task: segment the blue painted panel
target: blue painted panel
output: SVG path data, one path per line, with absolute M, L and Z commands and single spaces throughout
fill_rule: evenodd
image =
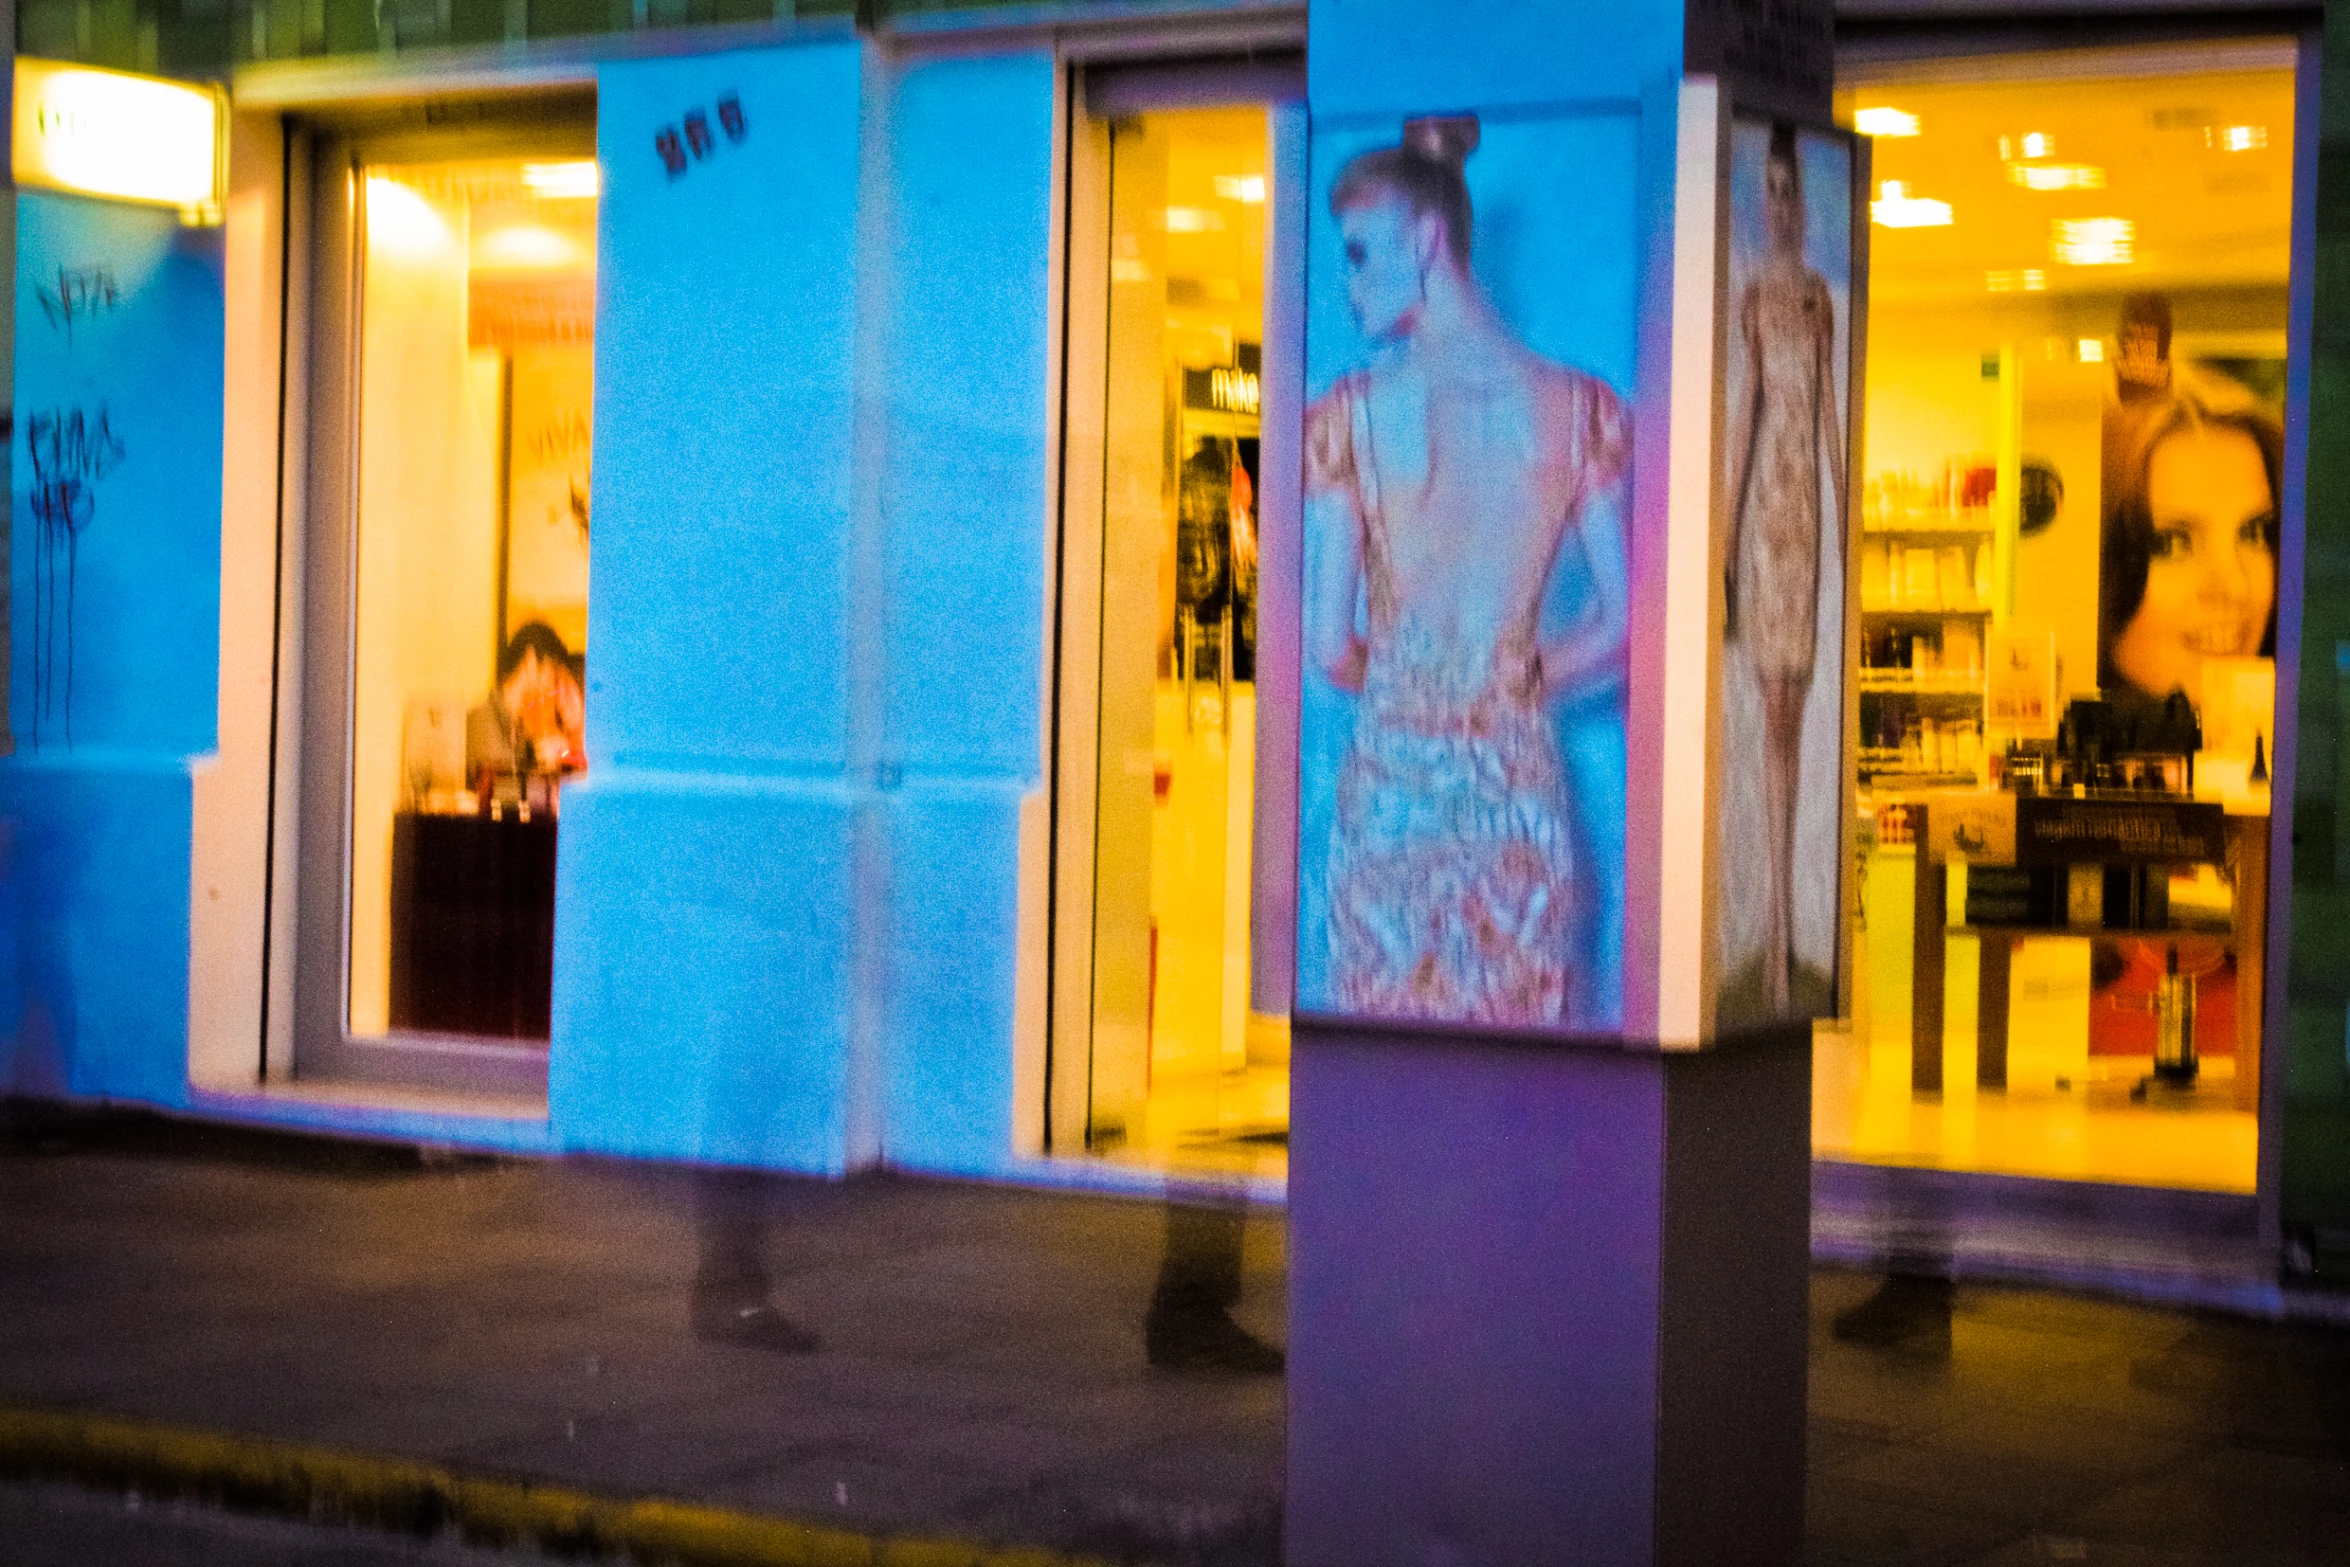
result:
M 890 948 L 889 1043 L 884 1071 L 885 1157 L 894 1167 L 984 1175 L 1000 1170 L 1012 1154 L 1014 1009 L 1018 950 L 1019 788 L 1003 785 L 932 788 L 913 786 L 894 796 L 886 816 L 890 833 L 889 883 L 894 893 Z
M 807 768 L 839 764 L 845 730 L 846 535 L 850 495 L 859 153 L 859 48 L 851 41 L 607 66 L 600 71 L 599 144 L 603 169 L 596 360 L 589 738 L 597 762 L 705 758 Z M 676 133 L 684 172 L 669 174 L 656 142 Z M 701 113 L 707 156 L 688 152 L 687 115 Z M 741 108 L 742 138 L 730 135 L 720 106 L 730 93 Z
M 29 192 L 18 199 L 13 477 L 11 726 L 20 748 L 43 751 L 94 745 L 180 756 L 211 750 L 216 736 L 223 361 L 222 231 L 183 227 L 171 211 Z
M 888 540 L 889 646 L 887 720 L 891 754 L 915 766 L 1035 777 L 1037 769 L 1050 453 L 1047 449 L 1054 65 L 1047 53 L 944 59 L 915 66 L 896 78 L 890 104 L 891 250 L 887 457 L 882 486 Z
M 566 787 L 558 875 L 550 1108 L 558 1135 L 568 1148 L 651 1157 L 693 1159 L 838 1173 L 844 1166 L 852 906 L 851 797 L 839 787 L 793 780 L 638 774 L 608 767 Z
M 177 1105 L 186 1099 L 190 758 L 216 745 L 223 369 L 222 232 L 183 227 L 172 212 L 28 192 L 18 198 L 11 528 L 11 725 L 18 752 L 0 767 L 0 904 L 7 926 L 0 1004 L 0 1081 L 37 1094 L 75 1093 Z
M 69 763 L 57 752 L 0 766 L 0 904 L 6 923 L 0 966 L 0 1090 L 54 1097 L 67 1093 L 179 1105 L 186 1097 L 189 851 L 193 796 L 185 768 L 147 756 L 85 750 Z
M 1457 0 L 1436 6 L 1421 0 L 1314 0 L 1309 9 L 1308 98 L 1317 120 L 1353 113 L 1421 113 L 1547 104 L 1603 97 L 1633 97 L 1642 87 L 1677 73 L 1681 65 L 1684 11 L 1681 0 L 1629 5 L 1610 0 L 1543 0 Z

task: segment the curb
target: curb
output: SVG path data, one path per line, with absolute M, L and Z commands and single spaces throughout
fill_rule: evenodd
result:
M 0 1406 L 0 1476 L 196 1500 L 240 1511 L 319 1519 L 425 1538 L 449 1532 L 485 1547 L 533 1547 L 555 1557 L 620 1557 L 681 1567 L 1107 1567 L 1099 1561 L 1034 1550 L 1003 1550 L 951 1541 L 865 1535 L 681 1501 L 609 1496 L 440 1465 L 122 1418 Z

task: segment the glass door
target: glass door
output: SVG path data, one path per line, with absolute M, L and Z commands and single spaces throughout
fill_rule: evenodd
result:
M 1287 1018 L 1251 1007 L 1251 915 L 1256 800 L 1256 678 L 1268 221 L 1274 197 L 1265 105 L 1155 109 L 1089 124 L 1098 163 L 1093 247 L 1072 246 L 1073 268 L 1099 267 L 1099 277 L 1072 281 L 1072 301 L 1099 308 L 1099 389 L 1072 381 L 1071 400 L 1099 395 L 1099 414 L 1072 412 L 1072 436 L 1099 436 L 1099 489 L 1072 483 L 1069 533 L 1083 538 L 1064 562 L 1064 625 L 1062 711 L 1065 792 L 1086 796 L 1083 811 L 1062 811 L 1059 942 L 1085 942 L 1081 992 L 1063 984 L 1056 997 L 1055 1146 L 1154 1164 L 1273 1174 L 1286 1170 Z
M 332 143 L 320 160 L 319 438 L 313 446 L 303 803 L 302 942 L 297 982 L 297 1071 L 491 1088 L 542 1088 L 550 1019 L 556 853 L 564 783 L 588 765 L 584 738 L 597 165 L 580 135 L 540 132 L 534 146 Z

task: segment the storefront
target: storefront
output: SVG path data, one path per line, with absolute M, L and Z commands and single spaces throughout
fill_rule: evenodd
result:
M 40 190 L 18 197 L 16 406 L 112 419 L 82 524 L 38 522 L 18 479 L 11 705 L 16 1089 L 460 1143 L 841 1171 L 871 1165 L 1154 1189 L 1172 1177 L 1278 1190 L 1287 1170 L 1289 1006 L 1319 989 L 1323 808 L 1297 797 L 1297 749 L 1340 709 L 1303 638 L 1305 407 L 1331 389 L 1304 353 L 1328 172 L 1310 162 L 1302 11 L 1236 5 L 842 17 L 574 19 L 573 40 L 502 51 L 464 15 L 378 12 L 365 41 L 253 25 L 155 64 L 229 77 L 225 204 L 218 217 Z M 2339 1019 L 2327 1053 L 2317 840 L 2279 776 L 2330 798 L 2335 685 L 2300 682 L 2310 429 L 2318 16 L 2086 18 L 2023 33 L 1956 6 L 1933 22 L 1843 17 L 1834 119 L 1861 142 L 1740 120 L 1725 160 L 1725 341 L 1751 331 L 1775 222 L 1865 229 L 1825 286 L 1838 417 L 1810 459 L 1836 548 L 1816 577 L 1814 662 L 1780 659 L 1751 575 L 1716 704 L 1731 746 L 1849 779 L 1841 792 L 1725 779 L 1721 819 L 1782 822 L 1711 860 L 1719 1016 L 1818 1010 L 1813 1146 L 1835 1165 L 2207 1193 L 2201 1217 L 2315 1266 L 2349 1217 Z M 1619 802 L 1568 824 L 1579 864 L 1623 862 L 1626 725 L 1601 691 L 1552 714 L 1575 799 Z M 1557 932 L 1579 974 L 1624 968 L 1626 889 L 1598 878 Z M 1481 248 L 1559 243 L 1504 192 L 1494 158 L 1466 166 Z M 1546 348 L 1629 390 L 1632 341 Z M 74 36 L 37 5 L 21 12 L 26 53 L 71 54 Z M 1813 896 L 1803 866 L 1851 863 L 1849 907 Z M 1575 1027 L 1616 1026 L 1600 986 L 1566 999 Z M 1752 435 L 1737 379 L 1723 387 L 1722 446 Z M 1732 461 L 1724 518 L 1766 475 Z

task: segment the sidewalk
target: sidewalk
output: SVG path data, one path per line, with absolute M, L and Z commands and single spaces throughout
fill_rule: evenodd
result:
M 1174 1567 L 1278 1562 L 1284 1416 L 1279 1378 L 1153 1372 L 1143 1358 L 1142 1321 L 1164 1247 L 1165 1211 L 1138 1201 L 892 1178 L 762 1183 L 767 1252 L 781 1303 L 823 1343 L 805 1356 L 704 1342 L 689 1331 L 688 1290 L 697 1258 L 695 1183 L 689 1171 L 596 1162 L 498 1163 L 104 1117 L 39 1140 L 0 1137 L 0 1408 L 192 1427 L 620 1497 L 659 1497 L 872 1536 L 948 1539 Z M 1827 1269 L 1815 1274 L 1809 1554 L 1815 1563 L 2338 1563 L 2350 1537 L 2350 1334 L 2009 1290 L 1906 1288 L 1873 1300 L 1877 1278 Z M 1280 1216 L 1260 1211 L 1246 1226 L 1244 1323 L 1278 1341 L 1284 1264 Z

